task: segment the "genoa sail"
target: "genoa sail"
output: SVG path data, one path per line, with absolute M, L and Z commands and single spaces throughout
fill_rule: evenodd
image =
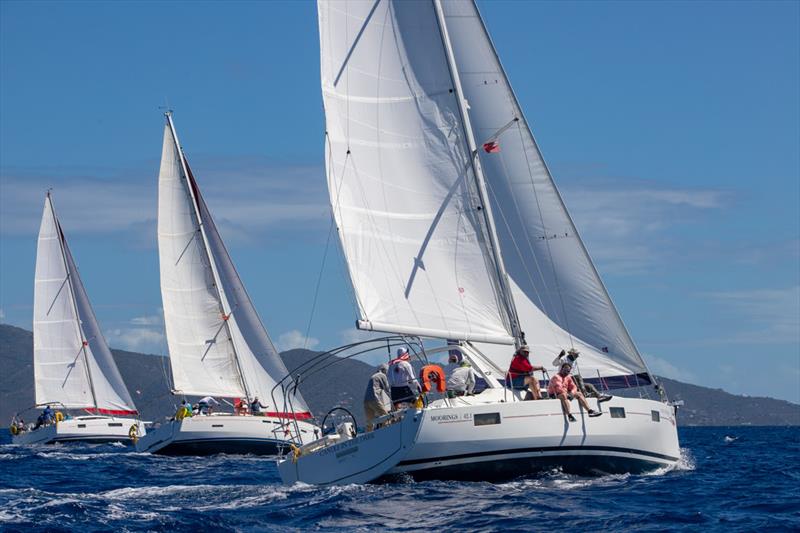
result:
M 603 284 L 567 210 L 518 103 L 474 2 L 468 1 L 443 0 L 442 4 L 475 136 L 484 149 L 480 151 L 481 162 L 491 199 L 506 267 L 516 286 L 515 298 L 521 323 L 530 345 L 543 347 L 548 355 L 563 348 L 575 347 L 588 356 L 581 362 L 584 375 L 612 376 L 631 375 L 630 383 L 641 384 L 642 380 L 649 381 L 649 373 Z M 586 372 L 589 358 L 593 360 L 591 372 Z
M 326 120 L 326 167 L 331 206 L 359 307 L 359 328 L 387 332 L 505 344 L 514 343 L 508 317 L 500 298 L 495 266 L 488 246 L 469 148 L 433 5 L 429 2 L 374 2 L 320 2 L 318 6 L 321 52 L 321 78 Z
M 171 367 L 176 391 L 189 395 L 216 395 L 226 397 L 258 398 L 264 404 L 270 404 L 275 383 L 288 372 L 256 312 L 227 251 L 178 142 L 170 116 L 165 128 L 159 184 L 158 236 L 162 295 Z M 306 403 L 299 392 L 289 398 L 275 397 L 275 405 L 268 406 L 268 413 L 287 413 L 297 418 L 310 417 Z
M 54 209 L 50 192 L 46 197 L 38 240 L 34 295 L 34 360 L 35 394 L 37 404 L 59 404 L 72 409 L 84 409 L 90 412 L 114 415 L 138 414 L 100 329 Z

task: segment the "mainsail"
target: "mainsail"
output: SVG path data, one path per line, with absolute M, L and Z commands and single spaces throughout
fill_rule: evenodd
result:
M 472 127 L 479 144 L 487 144 L 487 150 L 481 150 L 481 160 L 494 211 L 507 271 L 516 284 L 515 297 L 521 322 L 530 344 L 542 347 L 548 356 L 564 347 L 577 347 L 585 354 L 582 369 L 585 375 L 609 376 L 634 373 L 632 384 L 648 378 L 646 367 L 605 288 L 566 209 L 510 85 L 474 1 L 444 0 L 442 5 L 465 96 L 469 104 Z M 587 373 L 589 359 L 592 372 Z
M 47 193 L 38 240 L 34 295 L 34 315 L 33 322 L 35 395 L 37 405 L 58 404 L 68 408 L 113 415 L 138 413 L 121 377 L 95 317 L 54 209 L 50 193 Z
M 259 398 L 262 403 L 269 403 L 277 380 L 289 373 L 262 324 L 230 258 L 180 147 L 170 114 L 165 127 L 159 182 L 158 236 L 162 299 L 173 380 L 176 391 L 188 395 L 217 395 L 225 397 Z M 299 392 L 291 398 L 284 398 L 279 392 L 268 413 L 279 412 L 300 418 L 311 417 L 306 404 Z
M 322 2 L 318 4 L 321 51 L 321 77 L 326 119 L 326 165 L 330 200 L 359 307 L 359 328 L 425 336 L 509 344 L 514 343 L 508 315 L 501 298 L 494 260 L 489 250 L 466 132 L 432 2 Z

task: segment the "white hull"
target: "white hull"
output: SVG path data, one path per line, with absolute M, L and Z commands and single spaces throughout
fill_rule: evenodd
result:
M 159 427 L 150 430 L 147 436 L 137 441 L 137 451 L 170 455 L 209 455 L 220 453 L 271 455 L 277 454 L 283 446 L 288 448 L 291 440 L 285 429 L 294 432 L 294 422 L 287 429 L 286 420 L 263 416 L 241 416 L 230 414 L 214 414 L 209 416 L 196 416 L 179 420 L 167 421 Z M 307 442 L 317 439 L 319 429 L 309 422 L 297 421 L 302 441 Z
M 109 416 L 95 416 L 91 415 L 72 418 L 34 430 L 25 431 L 17 435 L 12 436 L 12 443 L 20 445 L 43 444 L 49 444 L 59 442 L 120 442 L 127 443 L 131 441 L 129 433 L 132 426 L 137 427 L 138 435 L 145 435 L 145 428 L 143 423 L 134 419 Z
M 337 435 L 329 436 L 306 447 L 314 450 L 307 453 L 302 453 L 296 458 L 289 454 L 288 458 L 278 461 L 278 468 L 282 481 L 287 484 L 298 482 L 319 485 L 358 483 L 367 483 L 380 477 L 404 458 L 412 447 L 421 423 L 422 413 L 418 411 L 407 411 L 401 420 L 377 430 L 351 438 L 343 439 Z
M 601 404 L 604 414 L 599 417 L 590 417 L 579 409 L 576 401 L 572 401 L 572 412 L 578 421 L 569 423 L 563 415 L 559 400 L 512 401 L 510 392 L 499 389 L 489 389 L 478 396 L 436 401 L 424 410 L 424 419 L 414 446 L 407 455 L 389 474 L 410 474 L 416 479 L 500 480 L 557 468 L 570 472 L 587 474 L 643 472 L 673 465 L 681 458 L 673 408 L 663 403 L 646 399 L 615 398 Z M 611 418 L 610 408 L 624 409 L 625 418 Z M 590 399 L 590 405 L 597 411 L 596 400 Z M 501 403 L 504 394 L 509 396 Z

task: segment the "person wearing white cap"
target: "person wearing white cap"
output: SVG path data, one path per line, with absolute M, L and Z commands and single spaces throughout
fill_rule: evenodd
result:
M 364 410 L 367 421 L 366 429 L 369 433 L 373 428 L 375 419 L 388 414 L 392 406 L 390 395 L 390 387 L 387 379 L 388 365 L 384 363 L 378 367 L 376 372 L 371 376 L 366 389 L 364 397 Z
M 397 357 L 389 362 L 388 375 L 388 380 L 391 387 L 391 398 L 396 409 L 403 403 L 414 403 L 419 395 L 421 388 L 410 363 L 410 356 L 406 347 L 401 347 L 396 350 Z

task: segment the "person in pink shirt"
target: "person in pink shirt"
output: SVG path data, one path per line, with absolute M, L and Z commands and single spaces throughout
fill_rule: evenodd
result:
M 561 403 L 563 412 L 571 423 L 577 421 L 570 411 L 570 407 L 569 396 L 574 397 L 587 412 L 591 417 L 598 416 L 602 414 L 591 409 L 583 394 L 579 390 L 570 374 L 572 368 L 569 363 L 564 363 L 557 374 L 551 378 L 548 388 L 548 394 L 558 398 Z

